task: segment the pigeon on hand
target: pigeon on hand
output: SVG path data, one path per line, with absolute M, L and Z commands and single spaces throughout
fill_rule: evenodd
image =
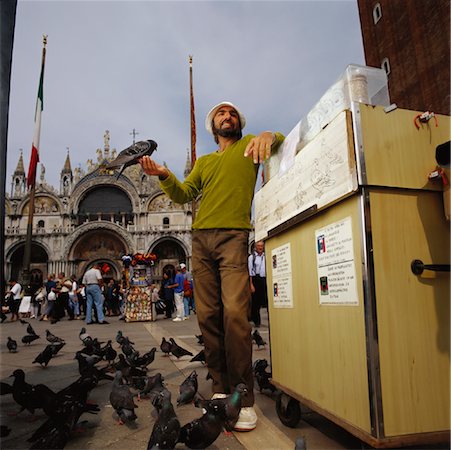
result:
M 17 351 L 17 342 L 13 339 L 10 337 L 6 338 L 8 339 L 7 344 L 6 343 L 8 349 L 10 353 L 16 353 Z
M 183 426 L 180 430 L 178 442 L 185 443 L 186 446 L 193 449 L 204 449 L 210 446 L 217 438 L 220 434 L 222 430 L 224 422 L 222 418 L 222 412 L 219 404 L 210 402 L 205 403 L 206 412 L 201 417 L 190 422 Z
M 22 343 L 30 345 L 30 343 L 34 341 L 35 340 L 40 338 L 41 337 L 35 334 L 30 334 L 23 336 L 21 340 L 22 342 Z
M 187 355 L 191 356 L 194 356 L 191 352 L 178 345 L 172 337 L 168 339 L 171 343 L 171 353 L 178 359 L 183 356 Z
M 133 395 L 130 390 L 128 386 L 122 384 L 122 373 L 119 371 L 117 371 L 113 383 L 112 388 L 109 399 L 112 406 L 116 412 L 119 418 L 118 423 L 122 425 L 127 422 L 131 422 L 136 421 L 137 417 L 134 411 L 138 406 L 134 404 Z
M 257 344 L 258 350 L 260 350 L 260 346 L 263 346 L 263 348 L 266 344 L 262 337 L 259 333 L 257 329 L 252 333 L 252 340 Z
M 169 356 L 170 352 L 171 352 L 172 344 L 165 339 L 165 337 L 163 337 L 160 346 L 161 351 L 164 353 L 164 356 Z
M 194 369 L 189 376 L 183 381 L 179 388 L 180 395 L 177 399 L 177 406 L 190 403 L 192 402 L 198 390 L 197 372 Z
M 147 449 L 174 449 L 178 441 L 180 430 L 180 423 L 177 417 L 171 402 L 171 393 L 166 389 L 155 396 L 152 402 L 158 412 L 158 416 L 154 424 L 148 444 Z
M 53 343 L 57 343 L 64 342 L 64 340 L 63 339 L 58 337 L 52 333 L 47 329 L 46 330 L 46 338 L 48 342 Z
M 151 156 L 157 147 L 157 143 L 152 140 L 147 140 L 145 141 L 140 141 L 135 143 L 129 147 L 121 151 L 116 158 L 107 165 L 106 168 L 107 170 L 120 168 L 119 172 L 116 179 L 118 179 L 122 173 L 125 169 L 125 168 L 138 163 L 140 158 L 144 156 Z

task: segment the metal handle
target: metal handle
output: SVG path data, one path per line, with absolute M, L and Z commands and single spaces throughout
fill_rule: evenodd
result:
M 422 274 L 424 270 L 429 270 L 443 272 L 450 272 L 450 268 L 451 266 L 448 264 L 432 264 L 426 265 L 420 260 L 413 260 L 411 263 L 411 268 L 412 272 L 416 275 L 420 275 Z

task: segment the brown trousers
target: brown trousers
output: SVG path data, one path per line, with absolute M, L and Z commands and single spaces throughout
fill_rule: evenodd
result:
M 213 393 L 230 393 L 237 384 L 245 383 L 249 391 L 242 400 L 242 406 L 252 406 L 254 402 L 253 387 L 251 326 L 248 320 L 251 297 L 247 264 L 248 246 L 248 230 L 211 229 L 211 230 L 195 230 L 192 237 L 193 271 L 197 316 L 200 329 L 204 338 L 206 359 L 209 371 L 213 379 Z

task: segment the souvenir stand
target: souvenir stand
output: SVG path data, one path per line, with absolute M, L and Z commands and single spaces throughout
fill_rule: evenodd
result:
M 151 287 L 152 281 L 152 267 L 157 257 L 151 253 L 145 254 L 138 253 L 134 255 L 127 255 L 122 258 L 124 265 L 123 279 L 126 287 L 125 310 L 125 322 L 142 321 L 150 321 L 154 319 L 152 303 L 152 291 Z
M 434 176 L 437 164 L 449 165 L 450 116 L 400 109 L 390 103 L 385 72 L 380 69 L 349 65 L 346 71 L 288 136 L 281 148 L 271 156 L 265 172 L 266 183 L 255 196 L 255 240 L 265 240 L 270 326 L 272 383 L 283 392 L 276 403 L 278 416 L 287 426 L 295 426 L 300 417 L 300 402 L 374 447 L 395 447 L 449 442 L 450 434 L 450 271 L 449 196 L 443 201 L 442 186 L 449 186 L 449 179 Z M 438 158 L 439 149 L 448 144 L 447 157 Z

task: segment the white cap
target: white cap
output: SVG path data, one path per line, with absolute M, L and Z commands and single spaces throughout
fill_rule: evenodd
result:
M 246 120 L 244 116 L 241 112 L 235 105 L 230 102 L 226 101 L 223 101 L 212 108 L 208 113 L 206 117 L 205 124 L 206 130 L 212 134 L 213 134 L 212 125 L 212 121 L 218 109 L 222 106 L 229 106 L 235 109 L 237 112 L 239 116 L 241 128 L 242 130 L 245 126 L 246 122 Z
M 180 269 L 182 269 L 186 268 L 186 265 L 183 263 L 180 264 Z

